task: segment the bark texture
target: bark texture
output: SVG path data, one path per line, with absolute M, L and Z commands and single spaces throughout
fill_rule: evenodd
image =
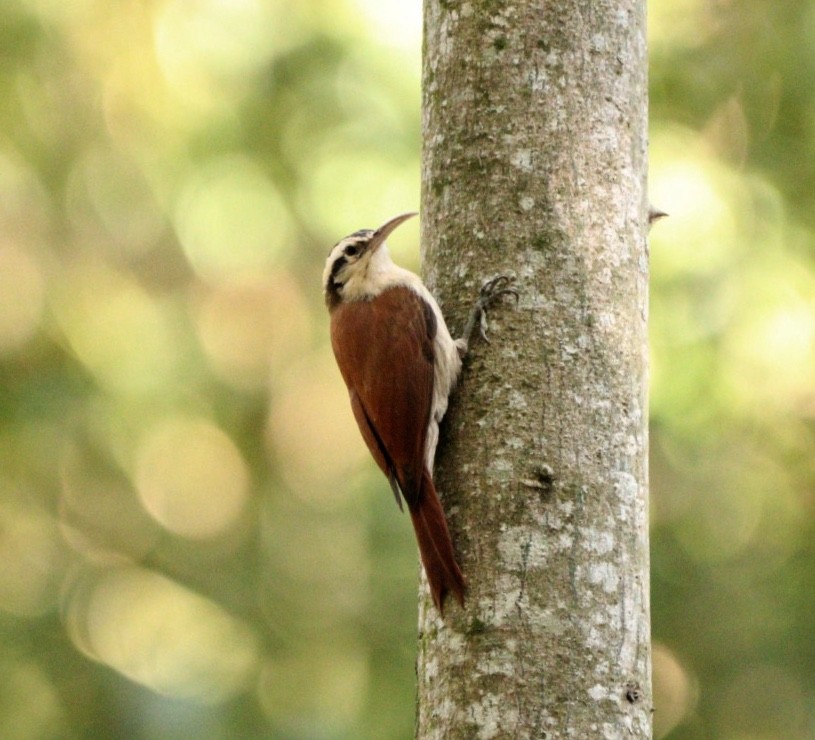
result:
M 651 737 L 651 713 L 647 490 L 647 339 L 646 56 L 644 0 L 468 0 L 425 0 L 422 235 L 425 280 L 441 303 L 453 332 L 460 329 L 483 278 L 502 273 L 516 274 L 520 304 L 505 303 L 491 311 L 490 345 L 475 340 L 441 434 L 435 477 L 469 588 L 465 610 L 450 602 L 442 620 L 423 589 L 420 608 L 418 738 Z

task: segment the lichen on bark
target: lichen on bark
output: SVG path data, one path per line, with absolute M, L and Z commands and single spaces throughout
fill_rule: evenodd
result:
M 569 3 L 426 0 L 423 72 L 423 154 L 422 237 L 424 272 L 455 333 L 483 279 L 499 273 L 515 274 L 521 299 L 491 311 L 490 345 L 475 342 L 443 428 L 435 475 L 470 589 L 464 611 L 450 603 L 442 620 L 424 594 L 420 606 L 418 738 L 650 737 L 651 722 L 647 515 L 647 333 L 646 60 L 644 3 L 640 0 L 573 0 Z

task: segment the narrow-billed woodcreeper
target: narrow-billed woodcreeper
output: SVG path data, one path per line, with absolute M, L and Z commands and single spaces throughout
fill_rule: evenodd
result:
M 466 582 L 458 565 L 444 513 L 433 482 L 433 466 L 441 421 L 447 409 L 449 397 L 459 375 L 473 329 L 480 322 L 483 337 L 485 308 L 502 294 L 518 295 L 504 276 L 485 283 L 471 313 L 462 338 L 453 340 L 438 304 L 417 275 L 392 263 L 384 240 L 397 227 L 416 213 L 407 213 L 389 220 L 377 230 L 359 230 L 339 241 L 329 253 L 323 276 L 324 295 L 330 314 L 332 348 L 349 393 L 352 410 L 364 440 L 378 466 L 385 473 L 401 510 L 404 497 L 413 522 L 421 558 L 434 602 L 441 613 L 447 593 L 452 592 L 463 606 Z

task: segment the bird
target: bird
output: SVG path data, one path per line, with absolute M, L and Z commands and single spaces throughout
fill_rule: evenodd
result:
M 442 616 L 446 597 L 451 592 L 462 607 L 467 583 L 457 561 L 446 518 L 433 481 L 433 468 L 440 426 L 476 324 L 486 341 L 486 308 L 501 295 L 518 295 L 508 276 L 500 276 L 484 283 L 460 339 L 453 339 L 437 301 L 416 274 L 393 263 L 384 240 L 400 225 L 418 213 L 410 212 L 393 217 L 377 229 L 361 229 L 335 243 L 328 256 L 323 275 L 323 293 L 330 316 L 330 335 L 333 352 L 349 394 L 352 412 L 373 459 L 386 476 L 400 510 L 404 498 L 415 530 L 419 552 L 434 603 Z

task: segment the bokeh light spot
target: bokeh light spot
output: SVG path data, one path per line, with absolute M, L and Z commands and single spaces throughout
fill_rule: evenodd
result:
M 792 258 L 775 255 L 760 261 L 746 278 L 744 290 L 752 300 L 739 314 L 723 344 L 727 376 L 738 400 L 749 409 L 759 405 L 762 410 L 772 409 L 777 412 L 815 416 L 815 299 L 815 280 L 804 263 Z
M 354 0 L 354 4 L 365 17 L 373 32 L 373 36 L 389 46 L 402 48 L 407 51 L 418 52 L 421 47 L 422 25 L 422 4 L 406 2 L 402 0 Z
M 648 26 L 649 44 L 653 43 L 657 53 L 667 53 L 673 48 L 694 48 L 704 43 L 714 29 L 709 13 L 710 4 L 701 0 L 652 0 L 648 5 Z
M 268 384 L 270 367 L 278 369 L 302 353 L 310 334 L 310 313 L 301 289 L 289 272 L 279 271 L 271 274 L 224 281 L 198 291 L 194 294 L 195 302 L 196 325 L 200 340 L 212 367 L 223 381 L 238 387 L 261 387 Z
M 709 274 L 730 264 L 738 247 L 737 228 L 733 206 L 743 195 L 742 188 L 728 170 L 717 165 L 707 156 L 699 133 L 678 127 L 656 127 L 652 136 L 649 178 L 649 191 L 653 204 L 670 214 L 670 228 L 655 229 L 653 235 L 652 261 L 656 280 L 670 278 L 678 274 Z
M 154 390 L 162 384 L 172 382 L 180 359 L 178 343 L 169 318 L 163 307 L 132 279 L 99 263 L 85 264 L 79 263 L 64 272 L 60 283 L 54 292 L 54 312 L 59 325 L 80 361 L 88 367 L 102 384 L 118 392 L 141 392 Z
M 160 575 L 144 569 L 132 567 L 96 572 L 81 572 L 66 592 L 63 613 L 69 635 L 77 648 L 90 658 L 104 663 L 131 679 L 161 694 L 208 703 L 219 703 L 242 691 L 254 677 L 259 659 L 258 640 L 250 628 L 211 601 Z
M 336 481 L 345 477 L 366 459 L 367 452 L 352 415 L 347 392 L 330 353 L 321 352 L 318 357 L 312 357 L 292 367 L 283 380 L 282 387 L 271 411 L 268 430 L 270 446 L 276 457 L 285 463 L 280 470 L 291 490 L 298 496 L 314 504 L 330 508 L 341 504 L 337 497 L 343 489 L 336 486 Z
M 652 650 L 654 707 L 654 737 L 659 738 L 665 737 L 693 711 L 698 697 L 696 682 L 672 651 L 662 643 L 654 642 Z
M 364 151 L 363 144 L 350 141 L 344 147 L 338 141 L 323 150 L 314 153 L 310 167 L 306 209 L 312 219 L 326 233 L 341 236 L 360 228 L 375 228 L 392 216 L 415 208 L 419 201 L 420 180 L 418 168 L 412 167 L 399 168 L 392 159 Z M 392 236 L 390 240 L 396 243 L 408 242 L 401 238 L 417 225 L 408 224 L 400 228 L 400 237 Z M 371 193 L 370 197 L 360 201 L 360 192 Z M 411 251 L 414 261 L 417 250 L 412 244 Z
M 216 159 L 195 172 L 183 188 L 175 219 L 178 236 L 191 265 L 202 278 L 216 280 L 231 273 L 243 273 L 268 267 L 278 261 L 292 246 L 292 232 L 288 212 L 272 182 L 254 161 L 245 156 L 233 155 Z
M 215 93 L 230 94 L 230 88 L 245 79 L 258 66 L 266 61 L 272 54 L 276 20 L 269 4 L 260 0 L 169 0 L 159 5 L 155 20 L 155 47 L 158 64 L 174 93 L 189 103 L 208 104 Z
M 169 530 L 182 536 L 193 538 L 212 537 L 222 533 L 236 523 L 246 503 L 249 485 L 249 475 L 246 463 L 232 440 L 214 424 L 204 420 L 178 418 L 159 423 L 150 431 L 139 452 L 136 476 L 136 486 L 143 505 L 154 518 Z

